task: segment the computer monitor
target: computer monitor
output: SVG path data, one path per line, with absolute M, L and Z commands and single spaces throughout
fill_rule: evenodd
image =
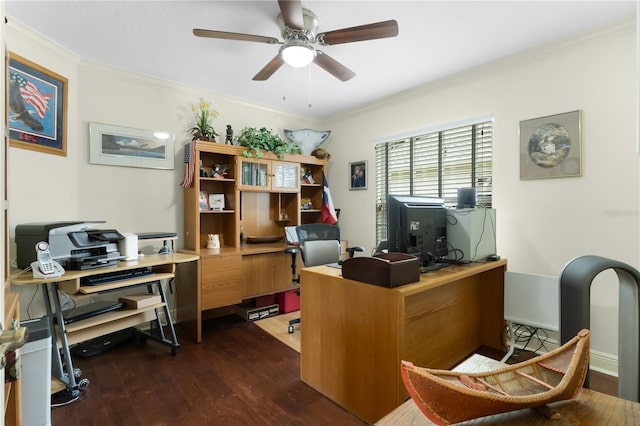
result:
M 440 198 L 427 197 L 408 195 L 398 195 L 388 194 L 387 199 L 387 235 L 389 252 L 400 252 L 415 255 L 421 259 L 421 266 L 427 267 L 445 257 L 448 251 L 446 239 L 447 219 L 447 210 L 444 205 L 444 200 Z

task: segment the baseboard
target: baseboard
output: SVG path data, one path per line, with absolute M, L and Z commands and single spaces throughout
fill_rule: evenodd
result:
M 618 357 L 614 356 L 610 354 L 602 353 L 597 351 L 591 350 L 591 361 L 590 368 L 595 371 L 618 378 Z
M 618 357 L 613 355 L 591 350 L 590 361 L 590 369 L 613 377 L 618 377 Z M 527 348 L 537 347 L 541 347 L 547 351 L 551 351 L 559 347 L 558 341 L 553 338 L 545 339 L 543 343 L 537 336 L 533 336 Z M 516 344 L 515 347 L 521 350 L 523 349 L 523 345 Z M 535 353 L 540 354 L 544 353 L 544 350 L 540 350 Z

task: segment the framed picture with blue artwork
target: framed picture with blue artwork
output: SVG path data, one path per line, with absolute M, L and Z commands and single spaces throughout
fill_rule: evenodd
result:
M 66 137 L 68 79 L 14 53 L 10 51 L 7 76 L 8 102 L 8 126 L 11 146 L 63 156 L 67 156 Z
M 362 190 L 367 189 L 367 161 L 359 161 L 355 162 L 351 162 L 349 165 L 350 181 L 349 190 Z

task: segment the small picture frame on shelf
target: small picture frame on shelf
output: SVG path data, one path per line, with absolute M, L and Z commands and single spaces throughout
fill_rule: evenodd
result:
M 225 203 L 224 194 L 220 193 L 216 193 L 218 194 L 209 194 L 209 207 L 211 210 L 220 211 L 224 210 L 225 206 Z
M 209 195 L 207 191 L 200 191 L 199 196 L 199 208 L 201 211 L 206 210 L 210 210 L 209 201 Z

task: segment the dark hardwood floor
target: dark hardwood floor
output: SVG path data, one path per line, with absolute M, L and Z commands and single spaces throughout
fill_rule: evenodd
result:
M 82 369 L 82 376 L 90 379 L 90 385 L 81 392 L 81 400 L 52 409 L 52 426 L 128 425 L 365 425 L 365 423 L 299 380 L 300 360 L 299 354 L 250 322 L 246 322 L 234 315 L 204 322 L 203 343 L 197 344 L 179 337 L 181 347 L 175 356 L 170 355 L 170 348 L 150 340 L 141 344 L 135 339 L 102 354 L 88 358 L 74 358 L 74 366 Z
M 102 354 L 87 358 L 74 357 L 74 366 L 82 369 L 82 377 L 90 379 L 90 385 L 82 391 L 80 400 L 52 409 L 52 426 L 125 425 L 332 425 L 363 425 L 367 424 L 299 380 L 300 359 L 299 354 L 251 323 L 232 315 L 204 322 L 203 343 L 197 344 L 179 337 L 181 347 L 176 356 L 171 356 L 169 348 L 150 340 L 142 344 L 136 338 Z M 590 388 L 615 395 L 617 391 L 617 380 L 592 371 Z M 483 354 L 498 359 L 503 355 L 487 349 Z M 516 354 L 525 359 L 528 353 Z

